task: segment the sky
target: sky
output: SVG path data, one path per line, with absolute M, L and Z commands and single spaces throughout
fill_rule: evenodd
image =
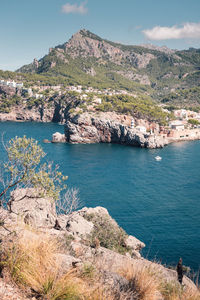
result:
M 32 62 L 34 58 L 39 59 L 48 53 L 48 49 L 57 45 L 65 43 L 72 35 L 81 29 L 85 28 L 105 39 L 126 44 L 136 45 L 149 43 L 160 46 L 164 45 L 173 49 L 188 49 L 189 47 L 200 48 L 200 0 L 85 0 L 0 0 L 0 69 L 13 71 L 25 64 Z

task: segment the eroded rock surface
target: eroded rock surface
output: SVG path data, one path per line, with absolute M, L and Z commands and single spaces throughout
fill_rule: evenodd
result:
M 65 143 L 66 141 L 65 135 L 58 132 L 57 132 L 53 134 L 52 137 L 52 142 L 55 143 Z
M 161 135 L 157 135 L 148 133 L 145 134 L 139 131 L 135 128 L 132 129 L 128 126 L 110 118 L 110 114 L 102 113 L 98 115 L 94 114 L 85 113 L 72 117 L 67 120 L 65 127 L 65 133 L 67 142 L 72 143 L 115 143 L 146 148 L 160 148 L 165 146 L 168 142 L 166 138 Z
M 39 198 L 33 189 L 23 189 L 12 192 L 12 212 L 10 213 L 2 208 L 0 210 L 1 224 L 0 229 L 0 233 L 2 240 L 7 236 L 10 242 L 14 238 L 19 237 L 29 241 L 40 240 L 44 238 L 48 240 L 54 239 L 58 241 L 60 246 L 55 254 L 55 261 L 60 275 L 62 275 L 72 268 L 82 271 L 86 265 L 95 267 L 99 274 L 104 285 L 120 291 L 126 290 L 128 282 L 124 277 L 120 275 L 121 270 L 133 268 L 139 272 L 142 270 L 149 270 L 158 277 L 161 282 L 177 282 L 177 276 L 176 271 L 170 270 L 163 266 L 157 263 L 149 261 L 141 257 L 139 251 L 146 245 L 133 236 L 126 236 L 125 242 L 128 252 L 123 254 L 101 246 L 101 243 L 91 244 L 90 239 L 94 231 L 98 226 L 97 222 L 100 222 L 100 227 L 106 224 L 108 229 L 112 228 L 113 235 L 120 228 L 115 220 L 111 217 L 106 209 L 102 207 L 88 208 L 85 207 L 78 211 L 74 212 L 69 215 L 62 215 L 58 216 L 55 209 L 55 205 L 52 204 L 51 199 Z M 184 288 L 188 288 L 196 292 L 195 284 L 188 278 L 185 275 L 183 279 Z M 60 224 L 60 230 L 56 230 L 54 226 L 56 218 Z M 1 293 L 1 288 L 7 285 L 0 283 L 0 295 Z M 104 230 L 104 236 L 109 238 Z M 6 298 L 10 300 L 16 298 Z
M 34 189 L 17 189 L 11 193 L 12 209 L 13 214 L 17 215 L 19 220 L 20 218 L 27 224 L 36 227 L 53 226 L 55 223 L 56 215 L 56 211 L 55 204 L 51 199 L 43 197 L 39 197 L 37 193 L 35 193 Z

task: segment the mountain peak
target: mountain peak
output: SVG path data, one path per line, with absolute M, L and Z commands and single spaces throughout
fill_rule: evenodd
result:
M 97 35 L 88 30 L 84 28 L 82 29 L 81 29 L 73 35 L 72 36 L 70 40 L 74 38 L 79 37 L 89 38 L 100 41 L 103 41 L 103 39 Z

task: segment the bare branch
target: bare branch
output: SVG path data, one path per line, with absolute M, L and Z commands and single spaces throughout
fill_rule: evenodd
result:
M 71 213 L 79 208 L 81 205 L 80 199 L 78 195 L 79 194 L 79 190 L 76 188 L 72 188 L 67 190 L 63 198 L 56 201 L 56 208 L 62 213 L 66 214 L 66 215 Z

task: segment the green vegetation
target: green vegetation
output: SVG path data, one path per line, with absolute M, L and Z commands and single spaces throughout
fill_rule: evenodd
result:
M 140 96 L 136 97 L 124 95 L 118 95 L 114 96 L 104 96 L 102 99 L 102 104 L 100 104 L 97 108 L 98 110 L 103 111 L 114 111 L 125 114 L 129 114 L 136 117 L 141 118 L 146 118 L 150 120 L 150 121 L 154 121 L 159 123 L 162 124 L 166 124 L 167 118 L 171 117 L 170 116 L 170 115 L 162 111 L 162 110 L 157 104 L 152 101 L 150 97 L 144 96 Z
M 5 186 L 3 190 L 0 194 L 1 201 L 8 201 L 5 197 L 8 191 L 12 190 L 17 187 L 20 188 L 26 187 L 26 186 L 35 188 L 35 189 L 40 196 L 44 196 L 52 198 L 58 201 L 61 190 L 65 188 L 64 181 L 68 178 L 60 173 L 57 166 L 54 170 L 51 164 L 43 163 L 42 165 L 41 162 L 42 158 L 44 158 L 45 154 L 38 142 L 31 138 L 25 136 L 21 138 L 19 137 L 12 138 L 5 147 L 6 153 L 7 151 L 8 161 L 2 164 L 2 172 L 3 176 L 7 178 L 7 182 L 5 182 Z
M 34 107 L 37 107 L 41 105 L 44 105 L 45 101 L 43 98 L 40 98 L 36 99 L 33 97 L 29 98 L 28 97 L 26 104 L 27 108 L 30 109 Z
M 0 70 L 0 78 L 5 79 L 3 80 L 9 79 L 14 80 L 18 82 L 22 82 L 24 83 L 24 87 L 28 87 L 27 88 L 34 85 L 42 86 L 67 85 L 69 84 L 69 80 L 66 78 L 62 76 L 59 76 L 55 77 L 51 75 L 45 74 L 39 75 L 41 74 L 27 73 L 20 73 L 8 71 L 4 71 Z
M 188 123 L 194 125 L 192 126 L 196 126 L 200 124 L 198 120 L 193 119 L 189 119 L 188 122 Z
M 7 79 L 13 79 L 19 82 L 23 82 L 25 87 L 46 85 L 50 86 L 55 85 L 60 85 L 63 90 L 66 86 L 73 85 L 81 85 L 85 87 L 91 86 L 100 90 L 111 88 L 113 90 L 125 90 L 133 92 L 141 97 L 145 94 L 159 102 L 172 104 L 176 106 L 199 106 L 200 102 L 200 73 L 199 69 L 200 59 L 200 49 L 191 49 L 166 53 L 157 49 L 150 49 L 139 46 L 124 45 L 105 40 L 89 31 L 85 30 L 80 30 L 83 41 L 83 46 L 68 48 L 66 53 L 66 43 L 55 47 L 50 53 L 39 60 L 37 68 L 34 63 L 22 67 L 16 72 L 0 71 L 0 78 Z M 92 56 L 93 44 L 91 46 L 91 54 L 85 55 L 88 41 L 84 41 L 87 38 L 97 41 L 96 45 L 100 50 L 101 55 Z M 108 53 L 105 44 L 114 46 L 120 51 L 119 56 L 119 60 Z M 138 66 L 138 56 L 142 61 L 147 54 L 154 55 L 154 58 L 150 60 L 148 64 Z M 137 78 L 142 78 L 145 74 L 150 81 L 150 85 L 145 85 L 140 83 Z M 11 105 L 9 104 L 1 103 L 0 108 L 1 112 L 9 112 Z M 38 102 L 30 101 L 29 107 L 38 106 Z M 152 118 L 158 118 L 153 115 Z M 134 74 L 136 79 L 133 80 Z M 107 108 L 110 109 L 110 104 Z
M 200 88 L 199 86 L 195 86 L 195 87 L 188 89 L 178 89 L 176 92 L 170 93 L 164 97 L 162 98 L 161 102 L 164 103 L 168 104 L 177 105 L 185 107 L 187 107 L 191 105 L 192 107 L 195 106 L 200 106 Z
M 16 95 L 9 97 L 11 98 L 7 97 L 4 93 L 0 99 L 0 112 L 3 113 L 8 113 L 10 112 L 12 107 L 15 105 L 19 105 L 22 101 L 22 97 Z
M 121 228 L 115 223 L 113 223 L 107 215 L 101 216 L 96 215 L 92 214 L 89 214 L 84 217 L 89 221 L 90 221 L 94 224 L 94 228 L 91 235 L 90 240 L 90 244 L 95 247 L 97 242 L 98 241 L 100 245 L 101 246 L 120 253 L 124 254 L 130 250 L 125 244 L 125 239 L 128 237 L 124 230 Z

